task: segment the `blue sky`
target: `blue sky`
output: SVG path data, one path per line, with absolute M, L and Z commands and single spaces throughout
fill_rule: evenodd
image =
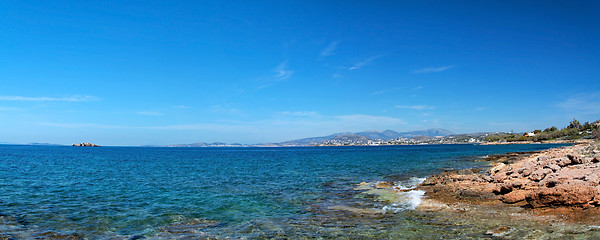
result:
M 553 126 L 564 127 L 570 120 L 593 121 L 600 119 L 600 4 L 596 1 L 216 1 L 48 1 L 39 2 L 1 1 L 0 11 L 0 143 L 45 142 L 67 144 L 84 141 L 107 145 L 132 145 L 213 142 L 263 143 L 326 135 L 337 132 L 391 129 L 401 131 L 441 127 L 459 133 L 486 131 L 525 131 Z

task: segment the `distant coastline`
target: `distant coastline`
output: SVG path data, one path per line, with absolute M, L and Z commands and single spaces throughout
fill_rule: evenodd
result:
M 368 131 L 352 133 L 348 132 L 331 134 L 326 136 L 314 137 L 293 140 L 276 143 L 254 144 L 241 144 L 237 143 L 231 144 L 217 142 L 213 143 L 206 143 L 202 142 L 189 144 L 180 144 L 160 146 L 161 147 L 291 147 L 314 146 L 382 146 L 405 145 L 450 144 L 480 144 L 489 145 L 512 144 L 560 143 L 575 143 L 591 139 L 600 139 L 600 121 L 581 123 L 575 119 L 565 127 L 559 130 L 557 127 L 549 127 L 543 130 L 533 130 L 529 132 L 516 133 L 496 132 L 486 132 L 462 134 L 457 134 L 445 129 L 437 128 L 405 132 L 397 132 L 392 130 L 378 131 Z

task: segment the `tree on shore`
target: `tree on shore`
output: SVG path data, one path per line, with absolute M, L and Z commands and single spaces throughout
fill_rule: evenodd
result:
M 527 141 L 534 141 L 539 142 L 547 140 L 558 139 L 568 139 L 591 138 L 600 139 L 600 120 L 596 121 L 592 123 L 586 122 L 582 125 L 577 119 L 573 119 L 565 128 L 559 130 L 558 128 L 554 126 L 547 128 L 542 131 L 538 130 L 532 131 L 536 134 L 533 136 L 527 136 L 511 134 L 497 134 L 492 136 L 488 136 L 486 140 L 491 142 L 502 141 L 510 142 Z
M 597 127 L 593 129 L 591 134 L 594 139 L 599 140 L 600 140 L 600 129 Z
M 572 120 L 567 128 L 577 129 L 581 129 L 582 127 L 581 123 L 578 120 L 574 119 L 573 118 L 573 122 Z
M 593 126 L 594 125 L 590 124 L 587 120 L 583 125 L 581 129 L 582 130 L 593 130 Z

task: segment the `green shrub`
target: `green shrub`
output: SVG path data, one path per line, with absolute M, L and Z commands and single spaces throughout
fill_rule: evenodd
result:
M 574 129 L 578 129 L 582 128 L 582 126 L 580 122 L 578 120 L 574 119 L 573 118 L 573 122 L 572 120 L 567 128 Z
M 594 139 L 599 140 L 600 140 L 600 129 L 596 128 L 593 129 L 591 134 Z

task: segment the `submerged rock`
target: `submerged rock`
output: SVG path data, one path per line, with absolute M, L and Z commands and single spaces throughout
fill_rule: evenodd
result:
M 512 230 L 510 227 L 506 226 L 503 226 L 496 229 L 487 231 L 486 234 L 486 235 L 490 235 L 495 237 L 499 237 L 504 236 L 513 231 Z
M 74 234 L 67 234 L 50 231 L 45 232 L 41 233 L 40 233 L 38 238 L 35 239 L 52 239 L 71 240 L 80 240 L 84 239 L 82 235 L 73 233 Z
M 177 222 L 164 227 L 160 227 L 158 230 L 162 232 L 182 234 L 180 233 L 196 233 L 206 228 L 210 228 L 215 227 L 222 223 L 218 222 L 220 221 L 215 221 L 203 219 L 191 219 L 181 222 Z
M 392 182 L 379 182 L 376 184 L 376 188 L 390 188 L 394 186 L 395 184 Z

